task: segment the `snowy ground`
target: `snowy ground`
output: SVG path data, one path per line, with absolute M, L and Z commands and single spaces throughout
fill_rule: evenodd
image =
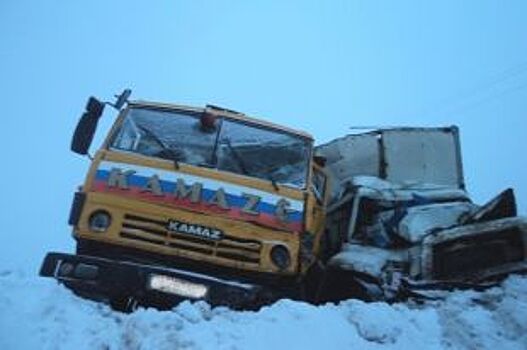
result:
M 222 308 L 211 309 L 206 303 L 184 303 L 171 311 L 162 312 L 151 309 L 142 309 L 130 315 L 113 312 L 107 306 L 80 299 L 54 281 L 9 271 L 0 272 L 0 349 L 263 349 L 267 350 L 288 349 L 436 349 L 440 348 L 469 349 L 527 349 L 527 277 L 512 276 L 499 288 L 494 288 L 481 293 L 469 291 L 452 293 L 447 300 L 419 306 L 410 304 L 365 303 L 353 300 L 316 307 L 305 303 L 283 300 L 258 312 L 237 312 Z

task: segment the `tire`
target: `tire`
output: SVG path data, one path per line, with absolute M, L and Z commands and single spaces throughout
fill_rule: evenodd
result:
M 357 277 L 351 272 L 339 269 L 328 269 L 327 271 L 321 287 L 321 299 L 325 302 L 337 302 L 349 299 L 359 299 L 365 301 L 371 301 L 376 300 L 368 292 L 366 288 L 359 281 Z
M 115 296 L 110 298 L 109 303 L 110 306 L 113 310 L 125 313 L 131 313 L 137 309 L 139 305 L 139 301 L 132 297 L 122 296 Z

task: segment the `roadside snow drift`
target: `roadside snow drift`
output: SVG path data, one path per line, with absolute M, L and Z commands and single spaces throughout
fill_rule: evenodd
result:
M 469 291 L 452 293 L 446 300 L 430 302 L 420 305 L 409 303 L 405 304 L 367 303 L 355 300 L 348 300 L 337 305 L 331 304 L 317 307 L 306 303 L 283 300 L 256 312 L 240 312 L 222 308 L 212 308 L 204 302 L 185 302 L 172 310 L 162 312 L 151 309 L 141 309 L 129 315 L 112 311 L 108 306 L 80 299 L 54 281 L 9 271 L 0 272 L 0 349 L 263 349 L 267 350 L 288 349 L 434 349 L 442 348 L 467 349 L 527 349 L 527 277 L 512 276 L 500 286 L 480 293 Z

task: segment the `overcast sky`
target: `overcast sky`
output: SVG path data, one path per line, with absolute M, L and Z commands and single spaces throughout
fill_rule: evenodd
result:
M 476 202 L 484 202 L 506 187 L 515 187 L 522 214 L 527 212 L 526 119 L 527 101 L 527 1 L 299 1 L 33 1 L 1 0 L 0 5 L 0 84 L 2 133 L 0 143 L 4 151 L 0 208 L 2 248 L 0 267 L 22 263 L 37 269 L 44 252 L 50 249 L 71 250 L 73 245 L 66 222 L 73 191 L 83 181 L 88 160 L 68 152 L 71 135 L 89 94 L 108 99 L 125 87 L 133 88 L 133 98 L 200 105 L 216 104 L 310 132 L 320 143 L 347 134 L 350 126 L 391 125 L 443 126 L 455 124 L 460 126 L 466 182 Z M 114 119 L 110 111 L 100 126 L 99 140 Z

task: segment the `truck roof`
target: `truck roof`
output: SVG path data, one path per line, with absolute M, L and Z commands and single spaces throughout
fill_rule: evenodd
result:
M 128 102 L 129 106 L 134 107 L 145 107 L 149 108 L 162 109 L 186 111 L 196 113 L 202 113 L 208 110 L 217 112 L 228 119 L 237 120 L 264 127 L 265 128 L 275 129 L 311 140 L 313 140 L 313 136 L 308 133 L 264 120 L 248 116 L 242 113 L 214 106 L 207 106 L 206 108 L 181 105 L 147 101 L 137 100 Z

